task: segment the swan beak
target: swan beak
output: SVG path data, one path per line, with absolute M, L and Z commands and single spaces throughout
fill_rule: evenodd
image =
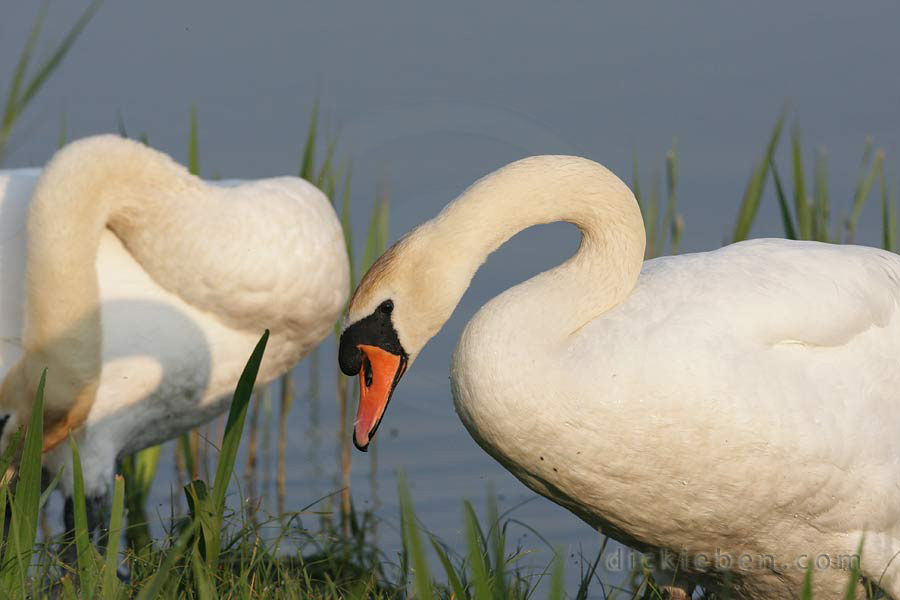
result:
M 405 371 L 406 363 L 404 357 L 394 354 L 376 346 L 366 345 L 356 346 L 363 354 L 362 366 L 359 373 L 360 399 L 354 430 L 354 444 L 361 452 L 366 450 L 380 423 L 395 386 Z

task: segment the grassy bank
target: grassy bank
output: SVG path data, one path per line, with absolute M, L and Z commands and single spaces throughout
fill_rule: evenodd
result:
M 43 378 L 37 393 L 33 414 L 25 436 L 16 485 L 0 484 L 0 510 L 11 510 L 10 528 L 0 558 L 0 590 L 10 597 L 119 598 L 402 598 L 530 598 L 545 579 L 549 581 L 548 598 L 563 598 L 562 558 L 558 557 L 541 572 L 517 567 L 524 550 L 507 546 L 506 526 L 493 500 L 488 507 L 489 527 L 482 526 L 470 504 L 465 504 L 466 555 L 458 556 L 419 525 L 405 482 L 400 484 L 402 551 L 396 558 L 388 557 L 366 539 L 366 517 L 349 511 L 346 535 L 338 521 L 326 520 L 326 526 L 311 530 L 304 527 L 304 518 L 317 516 L 313 509 L 259 522 L 242 510 L 228 512 L 225 495 L 233 471 L 256 376 L 269 333 L 265 334 L 251 357 L 236 389 L 226 424 L 213 482 L 196 479 L 183 487 L 188 513 L 171 521 L 166 537 L 142 547 L 120 549 L 127 484 L 121 476 L 115 478 L 110 520 L 98 548 L 91 542 L 79 454 L 73 440 L 75 535 L 58 537 L 43 543 L 36 543 L 39 512 L 60 476 L 42 491 L 41 461 Z M 576 597 L 587 597 L 594 570 L 585 573 Z M 432 577 L 428 552 L 433 552 L 444 571 Z M 5 471 L 13 460 L 12 452 L 4 454 L 0 467 Z

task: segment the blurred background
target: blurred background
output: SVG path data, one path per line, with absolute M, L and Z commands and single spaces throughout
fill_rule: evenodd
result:
M 790 195 L 791 134 L 801 141 L 808 174 L 824 163 L 830 219 L 843 231 L 863 180 L 880 159 L 869 200 L 861 205 L 854 235 L 862 243 L 882 245 L 884 234 L 879 180 L 895 186 L 900 135 L 900 79 L 895 62 L 900 54 L 900 5 L 892 0 L 864 2 L 640 3 L 455 2 L 437 5 L 414 2 L 241 2 L 233 0 L 165 2 L 103 4 L 11 132 L 3 167 L 41 166 L 64 139 L 124 130 L 187 163 L 192 109 L 196 111 L 199 171 L 206 178 L 247 178 L 298 173 L 312 111 L 318 104 L 319 157 L 335 141 L 335 162 L 353 170 L 349 212 L 357 241 L 365 239 L 376 195 L 389 201 L 388 243 L 435 214 L 475 179 L 521 156 L 546 153 L 581 154 L 603 163 L 631 185 L 638 164 L 645 198 L 658 175 L 661 206 L 667 200 L 667 169 L 677 163 L 677 208 L 665 227 L 679 227 L 680 252 L 712 249 L 732 239 L 745 191 L 780 115 L 786 120 L 774 157 Z M 351 487 L 354 507 L 378 516 L 377 538 L 389 553 L 397 544 L 396 473 L 405 470 L 423 526 L 452 545 L 462 543 L 462 499 L 482 508 L 487 490 L 496 489 L 501 508 L 523 524 L 515 533 L 546 565 L 552 552 L 528 527 L 579 562 L 579 550 L 595 554 L 599 536 L 575 517 L 527 490 L 476 446 L 454 414 L 448 379 L 449 357 L 464 324 L 488 298 L 571 255 L 579 241 L 574 227 L 558 224 L 525 231 L 489 259 L 444 330 L 427 346 L 395 395 L 372 453 L 352 453 Z M 260 394 L 251 421 L 254 450 L 237 464 L 247 475 L 241 495 L 272 513 L 280 509 L 277 480 L 279 423 L 285 419 L 283 510 L 337 510 L 337 495 L 319 501 L 342 487 L 341 447 L 350 441 L 339 437 L 334 340 L 293 372 L 294 400 L 283 418 L 279 384 Z M 0 23 L 0 87 L 5 90 L 38 11 L 38 3 L 5 2 Z M 83 2 L 52 2 L 35 50 L 36 58 L 50 54 L 88 4 Z M 176 443 L 162 451 L 147 511 L 168 517 L 172 491 L 181 489 Z M 786 234 L 771 177 L 765 184 L 750 237 Z

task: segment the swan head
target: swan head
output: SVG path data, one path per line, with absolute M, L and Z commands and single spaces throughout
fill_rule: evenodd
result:
M 363 278 L 350 302 L 339 346 L 339 363 L 342 371 L 349 376 L 359 375 L 360 399 L 354 431 L 354 443 L 358 449 L 365 451 L 383 416 L 397 383 L 425 345 L 440 329 L 450 316 L 471 279 L 472 271 L 461 267 L 464 262 L 454 253 L 440 250 L 447 247 L 439 241 L 440 233 L 433 220 L 422 225 L 400 240 L 377 260 Z

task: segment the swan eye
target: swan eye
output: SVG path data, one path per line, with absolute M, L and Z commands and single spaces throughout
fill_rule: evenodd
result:
M 394 305 L 392 300 L 388 299 L 381 303 L 379 307 L 380 312 L 385 314 L 389 314 L 393 311 Z

